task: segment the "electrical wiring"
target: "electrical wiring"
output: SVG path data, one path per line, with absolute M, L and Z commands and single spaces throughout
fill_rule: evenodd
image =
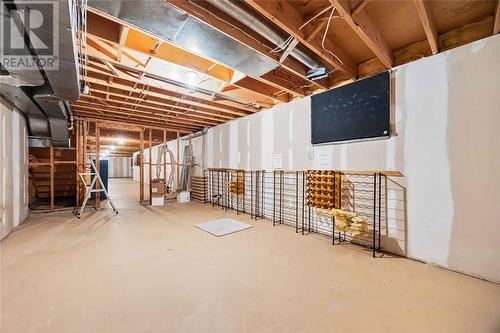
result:
M 334 6 L 332 5 L 326 7 L 313 17 L 300 26 L 298 30 L 300 30 L 302 29 L 308 24 L 327 11 Z
M 274 53 L 278 53 L 286 49 L 291 42 L 292 42 L 294 38 L 291 36 L 290 36 L 282 43 L 272 50 L 269 52 Z

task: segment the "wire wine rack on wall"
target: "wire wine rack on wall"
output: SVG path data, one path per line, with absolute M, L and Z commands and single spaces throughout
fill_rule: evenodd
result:
M 280 170 L 273 171 L 212 168 L 205 171 L 207 182 L 205 203 L 220 207 L 224 210 L 235 210 L 237 214 L 243 213 L 251 215 L 252 219 L 266 219 L 272 221 L 274 226 L 282 224 L 294 226 L 297 233 L 306 234 L 314 232 L 332 237 L 332 244 L 353 243 L 370 248 L 374 257 L 382 248 L 381 233 L 386 226 L 382 224 L 387 215 L 387 176 L 381 172 L 343 172 L 331 170 L 290 171 Z

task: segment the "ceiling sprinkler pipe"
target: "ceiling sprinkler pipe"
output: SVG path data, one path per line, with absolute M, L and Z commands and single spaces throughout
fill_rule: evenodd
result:
M 284 39 L 265 23 L 261 21 L 258 17 L 248 12 L 238 4 L 230 1 L 231 0 L 205 0 L 210 4 L 242 23 L 262 36 L 275 45 L 283 45 L 286 40 Z M 295 47 L 291 52 L 290 55 L 311 69 L 325 67 L 319 63 L 299 48 Z

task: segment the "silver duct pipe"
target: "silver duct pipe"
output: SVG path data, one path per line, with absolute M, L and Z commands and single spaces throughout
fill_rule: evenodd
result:
M 259 103 L 249 102 L 236 97 L 231 96 L 223 94 L 210 90 L 200 87 L 190 85 L 182 82 L 167 78 L 145 71 L 144 74 L 148 77 L 183 88 L 210 96 L 214 96 L 225 100 L 234 102 L 243 105 L 255 108 L 260 108 L 262 107 Z M 137 68 L 132 67 L 116 62 L 112 62 L 113 66 L 123 68 L 134 72 L 138 72 Z M 96 59 L 100 61 L 99 58 L 94 57 L 90 56 L 90 58 Z
M 72 112 L 71 107 L 68 101 L 64 101 L 64 104 L 67 114 L 68 117 L 67 117 L 69 121 L 68 130 L 69 131 L 73 130 L 74 126 L 74 117 Z
M 191 137 L 189 137 L 189 135 L 186 137 L 184 137 L 180 140 L 185 141 L 189 141 L 187 140 L 192 139 L 203 136 L 208 132 L 208 128 L 206 127 L 205 126 L 202 130 L 196 133 L 191 135 Z
M 206 0 L 206 2 L 219 9 L 261 35 L 275 45 L 280 45 L 286 41 L 265 23 L 261 21 L 258 17 L 248 12 L 237 4 L 232 2 L 229 0 Z M 291 51 L 290 55 L 311 69 L 323 67 L 323 66 L 300 49 L 296 47 Z

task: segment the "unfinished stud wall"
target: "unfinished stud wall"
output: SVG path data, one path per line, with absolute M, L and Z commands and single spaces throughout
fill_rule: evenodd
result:
M 0 96 L 0 222 L 0 239 L 4 238 L 15 228 L 28 217 L 28 166 L 27 129 L 25 120 L 22 114 L 20 113 Z
M 144 148 L 144 162 L 146 163 L 144 167 L 144 183 L 149 185 L 149 167 L 147 163 L 149 163 L 149 148 Z M 175 158 L 177 158 L 177 149 L 176 140 L 172 140 L 167 142 L 167 146 L 173 153 Z M 151 150 L 151 154 L 152 158 L 151 163 L 156 164 L 157 162 L 159 147 L 154 145 Z M 179 145 L 180 149 L 179 155 L 182 163 L 184 152 L 184 148 L 187 144 L 186 141 L 181 140 Z M 139 166 L 134 166 L 134 170 L 133 177 L 134 181 L 139 182 L 140 179 L 139 174 Z M 152 167 L 152 179 L 156 179 L 156 167 L 154 164 Z M 139 152 L 134 152 L 133 156 L 134 162 Z M 171 172 L 170 166 L 167 164 L 167 174 Z M 170 162 L 169 156 L 167 153 L 167 162 Z M 161 174 L 163 174 L 163 168 L 161 168 Z M 174 172 L 175 175 L 175 169 Z
M 500 154 L 498 150 L 500 146 L 500 34 L 446 52 L 398 67 L 392 75 L 392 119 L 393 137 L 385 140 L 313 147 L 310 143 L 310 98 L 304 98 L 243 118 L 210 129 L 205 137 L 204 160 L 206 167 L 223 167 L 271 170 L 280 166 L 284 169 L 398 170 L 406 176 L 391 183 L 387 195 L 394 203 L 394 207 L 388 207 L 387 218 L 388 230 L 393 230 L 383 240 L 384 248 L 427 262 L 495 281 L 500 281 L 500 235 L 498 231 L 500 211 Z

